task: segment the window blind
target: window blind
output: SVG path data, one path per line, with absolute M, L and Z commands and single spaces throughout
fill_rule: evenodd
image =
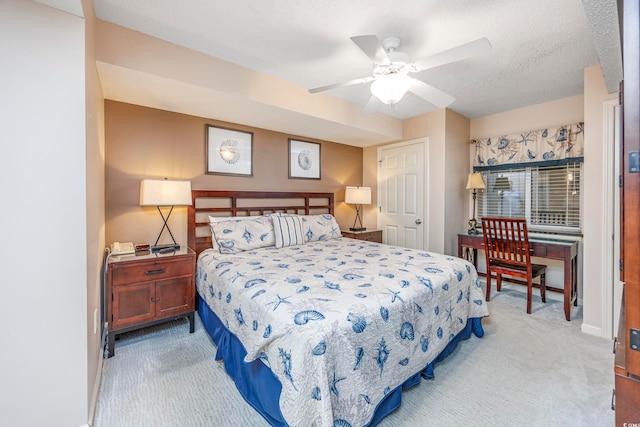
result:
M 486 189 L 478 194 L 478 217 L 491 216 L 514 218 L 525 217 L 530 229 L 557 232 L 563 231 L 574 232 L 581 232 L 582 181 L 582 162 L 571 162 L 564 164 L 558 164 L 550 166 L 537 166 L 510 168 L 493 171 L 489 170 L 482 171 Z

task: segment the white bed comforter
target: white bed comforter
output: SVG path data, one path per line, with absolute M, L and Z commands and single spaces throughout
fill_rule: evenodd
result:
M 290 426 L 361 426 L 369 422 L 377 405 L 385 395 L 428 364 L 443 350 L 451 338 L 464 328 L 468 319 L 489 316 L 475 268 L 468 262 L 456 257 L 344 238 L 331 240 L 278 249 L 271 247 L 229 255 L 210 250 L 203 252 L 198 261 L 197 284 L 198 292 L 230 331 L 237 336 L 247 350 L 246 362 L 260 358 L 279 379 L 282 385 L 279 408 Z

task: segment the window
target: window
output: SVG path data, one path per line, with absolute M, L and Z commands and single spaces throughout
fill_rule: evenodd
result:
M 572 162 L 563 164 L 550 166 L 534 166 L 481 171 L 487 189 L 478 194 L 478 216 L 521 217 L 525 217 L 531 230 L 554 232 L 581 232 L 581 226 L 582 162 Z

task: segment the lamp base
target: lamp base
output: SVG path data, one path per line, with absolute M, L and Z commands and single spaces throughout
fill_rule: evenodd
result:
M 352 231 L 357 232 L 366 231 L 366 228 L 362 227 L 358 228 L 350 227 L 349 230 Z
M 469 223 L 469 228 L 467 233 L 470 235 L 476 235 L 480 234 L 480 233 L 477 228 L 477 220 L 474 218 L 473 218 L 469 220 L 468 225 Z
M 154 253 L 167 253 L 174 252 L 180 250 L 180 245 L 178 244 L 169 244 L 165 245 L 160 245 L 151 247 L 151 252 Z

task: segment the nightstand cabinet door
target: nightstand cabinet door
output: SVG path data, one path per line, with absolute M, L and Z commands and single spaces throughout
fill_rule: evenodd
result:
M 146 283 L 132 284 L 124 286 L 116 286 L 113 290 L 113 320 L 111 325 L 113 329 L 120 328 L 152 320 L 155 316 L 155 282 Z
M 187 311 L 193 310 L 194 288 L 192 281 L 191 276 L 165 280 L 156 282 L 156 317 L 162 317 L 169 316 Z

